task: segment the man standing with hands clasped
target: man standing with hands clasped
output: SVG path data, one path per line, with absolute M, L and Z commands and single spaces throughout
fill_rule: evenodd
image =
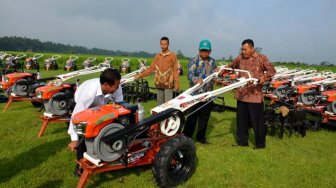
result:
M 168 47 L 169 47 L 169 39 L 166 37 L 162 37 L 160 41 L 161 52 L 155 55 L 152 63 L 148 69 L 143 72 L 136 75 L 135 78 L 136 79 L 142 78 L 148 76 L 153 72 L 155 72 L 155 86 L 157 89 L 157 104 L 160 105 L 172 99 L 173 99 L 173 90 L 177 91 L 179 88 L 179 80 L 178 63 L 176 54 L 170 51 Z
M 238 69 L 245 70 L 249 71 L 252 77 L 258 79 L 259 83 L 255 86 L 253 83 L 249 83 L 243 87 L 236 90 L 235 97 L 237 100 L 237 117 L 236 115 L 237 128 L 236 132 L 237 138 L 237 145 L 232 146 L 248 146 L 248 138 L 249 136 L 248 131 L 249 125 L 253 125 L 252 126 L 255 136 L 255 145 L 254 149 L 261 149 L 266 147 L 266 136 L 267 128 L 264 121 L 264 106 L 263 101 L 262 86 L 266 81 L 271 80 L 271 78 L 276 72 L 273 66 L 265 55 L 256 52 L 254 48 L 254 43 L 252 39 L 247 39 L 242 42 L 241 50 L 241 54 L 228 66 L 234 69 Z

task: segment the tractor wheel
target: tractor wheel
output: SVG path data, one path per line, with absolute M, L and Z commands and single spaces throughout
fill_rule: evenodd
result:
M 286 85 L 282 85 L 280 86 L 276 89 L 274 90 L 274 94 L 279 98 L 285 98 L 287 95 L 287 88 L 290 86 Z
M 267 93 L 267 91 L 269 87 L 269 85 L 265 85 L 265 83 L 262 87 L 262 91 L 263 93 Z
M 298 101 L 303 103 L 305 105 L 313 105 L 315 102 L 315 96 L 314 91 L 310 90 L 305 91 L 304 93 L 299 96 Z
M 30 79 L 29 78 L 27 79 L 21 79 L 16 82 L 12 87 L 12 92 L 13 92 L 19 96 L 28 96 L 28 94 L 32 92 L 32 86 L 31 84 L 23 83 L 25 84 L 20 84 L 20 82 L 28 82 L 26 81 Z
M 336 101 L 333 101 L 333 102 L 327 105 L 327 110 L 330 112 L 336 113 Z
M 176 186 L 186 181 L 191 177 L 195 170 L 196 166 L 196 151 L 195 146 L 191 139 L 184 136 L 179 136 L 169 140 L 161 146 L 160 150 L 156 156 L 154 161 L 154 165 L 152 169 L 154 176 L 154 178 L 159 187 L 171 187 Z
M 57 115 L 61 116 L 65 115 L 69 113 L 69 100 L 67 94 L 62 92 L 57 92 L 59 93 L 54 94 L 51 99 L 50 99 L 48 103 L 50 112 L 55 115 Z
M 116 160 L 125 153 L 126 147 L 126 142 L 123 140 L 117 140 L 113 142 L 110 146 L 101 140 L 105 136 L 120 130 L 124 128 L 124 126 L 120 124 L 116 123 L 111 123 L 106 126 L 102 129 L 101 130 L 98 135 L 94 140 L 93 145 L 93 153 L 95 153 L 99 159 L 100 159 L 107 162 L 111 162 Z

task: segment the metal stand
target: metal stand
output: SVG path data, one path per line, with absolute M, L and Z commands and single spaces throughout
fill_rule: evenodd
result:
M 18 101 L 22 101 L 33 102 L 31 99 L 23 96 L 24 97 L 20 96 L 14 96 L 10 95 L 8 98 L 7 104 L 6 105 L 3 111 L 4 112 L 10 107 L 13 102 Z M 33 100 L 36 102 L 42 102 L 42 100 Z
M 51 122 L 70 122 L 70 119 L 66 117 L 62 116 L 55 116 L 51 117 L 45 116 L 40 116 L 40 117 L 42 121 L 42 125 L 40 130 L 38 134 L 38 138 L 42 136 L 50 121 Z
M 114 162 L 109 162 L 111 163 L 105 162 L 103 163 L 98 166 L 92 163 L 88 160 L 84 158 L 77 162 L 83 170 L 83 172 L 77 185 L 77 188 L 81 188 L 85 187 L 86 184 L 92 174 L 100 173 L 104 172 L 117 170 L 134 167 L 153 164 L 154 156 L 156 155 L 152 152 L 149 152 L 148 157 L 145 157 L 139 160 L 138 162 L 134 163 L 125 164 Z

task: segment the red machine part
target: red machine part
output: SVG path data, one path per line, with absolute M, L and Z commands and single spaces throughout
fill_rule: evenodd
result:
M 69 84 L 64 84 L 60 86 L 55 86 L 51 85 L 43 86 L 36 89 L 36 92 L 37 96 L 40 95 L 39 98 L 43 99 L 44 100 L 48 100 L 55 94 L 59 92 L 64 89 L 70 88 L 73 87 Z
M 271 82 L 271 84 L 273 87 L 275 89 L 282 85 L 289 84 L 289 81 L 287 80 L 275 80 Z
M 323 97 L 324 96 L 327 96 L 327 102 L 331 103 L 336 100 L 336 90 L 329 90 L 331 91 L 326 91 L 322 92 Z
M 294 85 L 294 90 L 297 89 L 297 93 L 296 91 L 297 94 L 302 94 L 306 91 L 316 89 L 319 87 L 316 85 L 296 85 L 295 87 Z
M 0 84 L 1 85 L 3 90 L 5 90 L 12 86 L 15 82 L 23 78 L 30 77 L 34 76 L 33 75 L 32 73 L 16 72 L 15 73 L 11 73 L 4 76 L 4 78 L 7 80 L 3 80 Z
M 110 104 L 102 106 L 93 108 L 77 113 L 74 117 L 72 121 L 74 124 L 78 124 L 84 121 L 86 122 L 88 126 L 86 126 L 85 133 L 85 138 L 92 138 L 97 136 L 101 130 L 103 128 L 107 125 L 111 123 L 120 116 L 122 115 L 129 114 L 132 112 L 131 111 L 119 105 L 115 104 Z

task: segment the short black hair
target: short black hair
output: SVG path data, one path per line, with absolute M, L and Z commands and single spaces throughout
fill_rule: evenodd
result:
M 105 70 L 101 73 L 100 78 L 100 82 L 101 84 L 108 83 L 110 85 L 114 85 L 116 80 L 120 80 L 121 78 L 121 76 L 117 69 L 115 69 L 109 68 Z
M 247 39 L 243 41 L 242 44 L 242 45 L 247 44 L 248 44 L 252 47 L 254 47 L 254 43 L 252 39 Z
M 164 40 L 168 41 L 168 45 L 169 43 L 169 38 L 167 37 L 163 37 L 159 40 L 161 41 Z

